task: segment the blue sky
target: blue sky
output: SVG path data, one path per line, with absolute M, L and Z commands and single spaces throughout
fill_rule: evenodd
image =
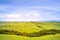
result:
M 57 20 L 60 20 L 60 0 L 0 0 L 0 21 L 36 21 L 49 20 L 55 20 L 53 21 Z

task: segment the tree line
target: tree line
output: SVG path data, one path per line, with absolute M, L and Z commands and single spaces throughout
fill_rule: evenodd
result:
M 33 37 L 38 37 L 48 35 L 52 35 L 59 34 L 60 32 L 60 30 L 52 29 L 48 30 L 42 30 L 38 32 L 27 33 L 25 32 L 20 32 L 12 30 L 0 30 L 0 34 L 4 34 L 15 35 L 22 36 Z

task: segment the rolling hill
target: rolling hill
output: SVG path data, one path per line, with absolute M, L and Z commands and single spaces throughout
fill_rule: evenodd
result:
M 60 34 L 58 34 L 56 33 L 55 35 L 45 35 L 45 36 L 40 36 L 38 35 L 40 37 L 30 37 L 31 35 L 35 35 L 35 33 L 37 33 L 40 32 L 41 33 L 40 31 L 42 31 L 42 30 L 51 30 L 54 29 L 54 30 L 59 30 L 60 29 L 60 22 L 0 22 L 0 40 L 60 40 Z M 19 35 L 15 35 L 16 33 L 15 33 L 15 30 L 16 32 L 21 32 L 23 34 L 24 33 L 24 35 L 19 36 Z M 30 35 L 30 36 L 24 36 L 26 32 L 28 35 Z M 14 33 L 12 33 L 10 32 L 8 33 L 8 31 L 11 31 L 14 32 Z M 7 30 L 7 31 L 3 31 L 1 32 L 1 30 Z M 45 33 L 45 32 L 42 32 Z M 54 32 L 54 31 L 53 31 Z M 3 33 L 2 32 L 3 32 Z M 14 34 L 15 33 L 15 34 Z M 34 34 L 33 34 L 34 33 Z M 8 34 L 8 35 L 7 35 Z

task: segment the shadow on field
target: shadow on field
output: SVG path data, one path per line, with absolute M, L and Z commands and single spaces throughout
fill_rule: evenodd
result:
M 38 32 L 29 33 L 23 32 L 24 33 L 12 30 L 0 30 L 0 34 L 4 34 L 13 35 L 23 36 L 30 37 L 38 37 L 48 35 L 52 35 L 59 34 L 60 32 L 60 30 L 52 29 L 48 30 L 42 30 Z

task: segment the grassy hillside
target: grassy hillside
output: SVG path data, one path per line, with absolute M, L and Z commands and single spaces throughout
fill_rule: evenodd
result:
M 24 33 L 23 32 L 29 33 L 38 32 L 42 30 L 47 30 L 54 29 L 59 30 L 60 28 L 60 22 L 0 22 L 0 30 L 11 30 L 20 32 Z M 0 40 L 60 40 L 60 34 L 52 35 L 48 35 L 40 37 L 30 37 L 22 36 L 12 35 L 0 34 Z

